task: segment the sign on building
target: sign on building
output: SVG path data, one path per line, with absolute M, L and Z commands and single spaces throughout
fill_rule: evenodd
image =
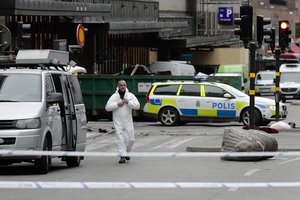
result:
M 219 19 L 219 24 L 222 25 L 232 25 L 233 23 L 233 7 L 219 7 L 219 15 L 218 13 Z

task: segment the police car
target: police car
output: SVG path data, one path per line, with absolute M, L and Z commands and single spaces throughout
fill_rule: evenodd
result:
M 250 119 L 249 112 L 249 96 L 229 85 L 221 83 L 185 81 L 173 81 L 169 82 L 161 82 L 153 83 L 148 92 L 146 98 L 146 103 L 143 109 L 144 116 L 158 120 L 165 126 L 173 126 L 195 121 L 237 121 L 247 125 Z M 266 125 L 275 120 L 275 101 L 267 98 L 259 97 L 255 97 L 254 123 L 256 126 L 261 125 Z M 280 103 L 279 114 L 280 120 L 286 119 L 287 114 L 287 108 L 285 104 Z

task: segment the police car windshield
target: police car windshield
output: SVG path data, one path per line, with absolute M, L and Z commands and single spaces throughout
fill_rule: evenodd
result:
M 243 97 L 247 96 L 246 94 L 239 90 L 229 85 L 223 84 L 222 83 L 222 87 L 226 90 L 231 94 L 235 96 L 236 97 Z
M 13 74 L 9 73 L 5 74 L 4 73 L 0 74 L 0 101 L 3 102 L 40 102 L 41 100 L 41 79 L 39 75 L 27 74 Z

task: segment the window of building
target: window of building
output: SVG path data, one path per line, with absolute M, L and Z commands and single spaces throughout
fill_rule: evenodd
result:
M 287 5 L 286 0 L 270 0 L 270 4 L 274 4 L 278 5 L 285 6 Z

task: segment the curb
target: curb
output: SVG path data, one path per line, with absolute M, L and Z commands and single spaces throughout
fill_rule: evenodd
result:
M 187 147 L 186 150 L 188 152 L 221 152 L 221 148 L 217 147 Z M 300 149 L 298 148 L 280 148 L 276 151 L 281 152 L 296 151 L 300 151 Z

